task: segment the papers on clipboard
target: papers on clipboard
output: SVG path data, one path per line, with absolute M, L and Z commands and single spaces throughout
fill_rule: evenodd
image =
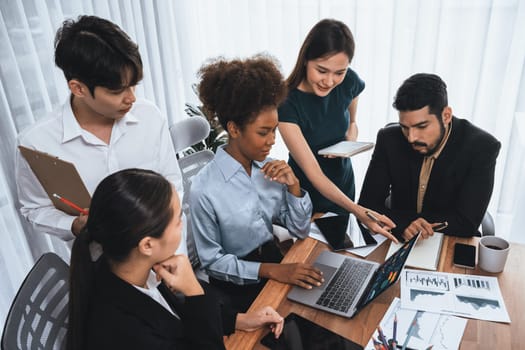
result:
M 79 210 L 65 203 L 70 202 L 81 208 L 89 208 L 91 197 L 75 167 L 72 163 L 60 159 L 52 155 L 22 146 L 18 148 L 42 186 L 55 207 L 60 210 L 70 215 L 79 216 Z M 59 199 L 59 197 L 67 200 L 65 201 Z
M 346 141 L 342 141 L 338 143 L 328 147 L 322 149 L 318 151 L 318 155 L 328 155 L 342 157 L 350 157 L 359 153 L 372 149 L 375 143 L 369 142 Z

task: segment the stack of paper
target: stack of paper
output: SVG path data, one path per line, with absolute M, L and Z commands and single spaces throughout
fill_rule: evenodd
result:
M 401 275 L 401 298 L 403 307 L 406 308 L 446 314 L 491 321 L 511 323 L 500 289 L 497 278 L 495 277 L 427 271 L 404 269 Z
M 413 310 L 402 308 L 401 303 L 399 298 L 395 298 L 388 309 L 380 323 L 382 331 L 387 341 L 393 338 L 394 334 L 394 323 L 396 323 L 396 340 L 398 347 L 406 346 L 406 348 L 415 349 L 458 349 L 466 326 L 467 320 L 458 317 L 435 313 Z M 381 341 L 377 329 L 365 348 L 367 350 L 375 350 L 374 341 Z M 397 318 L 397 322 L 393 321 Z

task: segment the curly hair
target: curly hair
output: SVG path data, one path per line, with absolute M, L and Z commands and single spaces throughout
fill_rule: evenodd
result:
M 201 67 L 198 73 L 200 80 L 198 87 L 199 96 L 206 111 L 217 117 L 226 131 L 228 121 L 233 121 L 238 127 L 242 129 L 256 118 L 259 113 L 269 108 L 276 108 L 283 102 L 287 95 L 287 89 L 282 75 L 278 67 L 278 63 L 273 57 L 265 55 L 257 55 L 243 60 L 239 59 L 227 60 L 221 57 L 210 60 Z

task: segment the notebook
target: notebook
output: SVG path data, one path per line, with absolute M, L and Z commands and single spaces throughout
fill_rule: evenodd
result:
M 408 241 L 382 264 L 370 261 L 359 259 L 328 251 L 323 251 L 313 264 L 322 271 L 325 281 L 322 286 L 309 289 L 294 286 L 288 294 L 288 299 L 322 310 L 349 318 L 353 317 L 356 313 L 397 281 L 409 254 L 420 235 L 418 234 Z
M 32 149 L 22 146 L 18 146 L 20 151 L 56 208 L 68 214 L 75 216 L 79 216 L 79 211 L 62 202 L 52 194 L 56 194 L 76 204 L 81 208 L 89 208 L 91 197 L 75 167 L 72 163 L 59 159 L 59 158 L 37 150 Z
M 314 222 L 317 226 L 331 248 L 335 251 L 364 247 L 377 244 L 377 242 L 367 229 L 357 221 L 353 215 L 345 214 L 343 215 L 325 216 L 315 219 Z
M 374 143 L 370 142 L 343 141 L 340 142 L 333 145 L 322 149 L 318 151 L 318 155 L 329 155 L 341 157 L 350 157 L 357 154 L 373 148 Z
M 443 233 L 438 232 L 434 232 L 434 235 L 426 239 L 419 239 L 409 256 L 406 262 L 406 266 L 430 270 L 437 270 L 440 256 L 443 238 Z M 402 245 L 392 242 L 386 256 L 387 258 L 393 254 Z

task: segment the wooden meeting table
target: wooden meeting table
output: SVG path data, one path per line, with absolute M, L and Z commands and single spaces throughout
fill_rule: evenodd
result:
M 511 248 L 504 271 L 498 274 L 487 273 L 477 267 L 473 270 L 454 266 L 452 262 L 454 245 L 457 242 L 478 245 L 479 238 L 463 238 L 444 236 L 442 251 L 437 271 L 492 276 L 497 276 L 505 304 L 511 320 L 509 324 L 469 319 L 459 349 L 525 349 L 525 313 L 525 245 L 511 243 Z M 288 300 L 287 295 L 292 286 L 270 280 L 253 303 L 250 310 L 254 310 L 267 305 L 274 307 L 283 317 L 292 312 L 296 313 L 357 343 L 365 346 L 394 298 L 400 296 L 400 289 L 399 282 L 388 289 L 351 319 L 349 319 L 316 309 Z M 307 262 L 312 263 L 321 251 L 330 249 L 326 244 L 311 238 L 306 238 L 295 243 L 288 252 L 283 260 L 284 263 L 299 262 Z M 265 329 L 252 332 L 238 331 L 226 339 L 225 344 L 227 349 L 231 350 L 244 349 L 266 349 L 259 341 L 269 331 Z M 383 262 L 391 242 L 385 241 L 382 245 L 372 252 L 366 259 L 378 262 Z

